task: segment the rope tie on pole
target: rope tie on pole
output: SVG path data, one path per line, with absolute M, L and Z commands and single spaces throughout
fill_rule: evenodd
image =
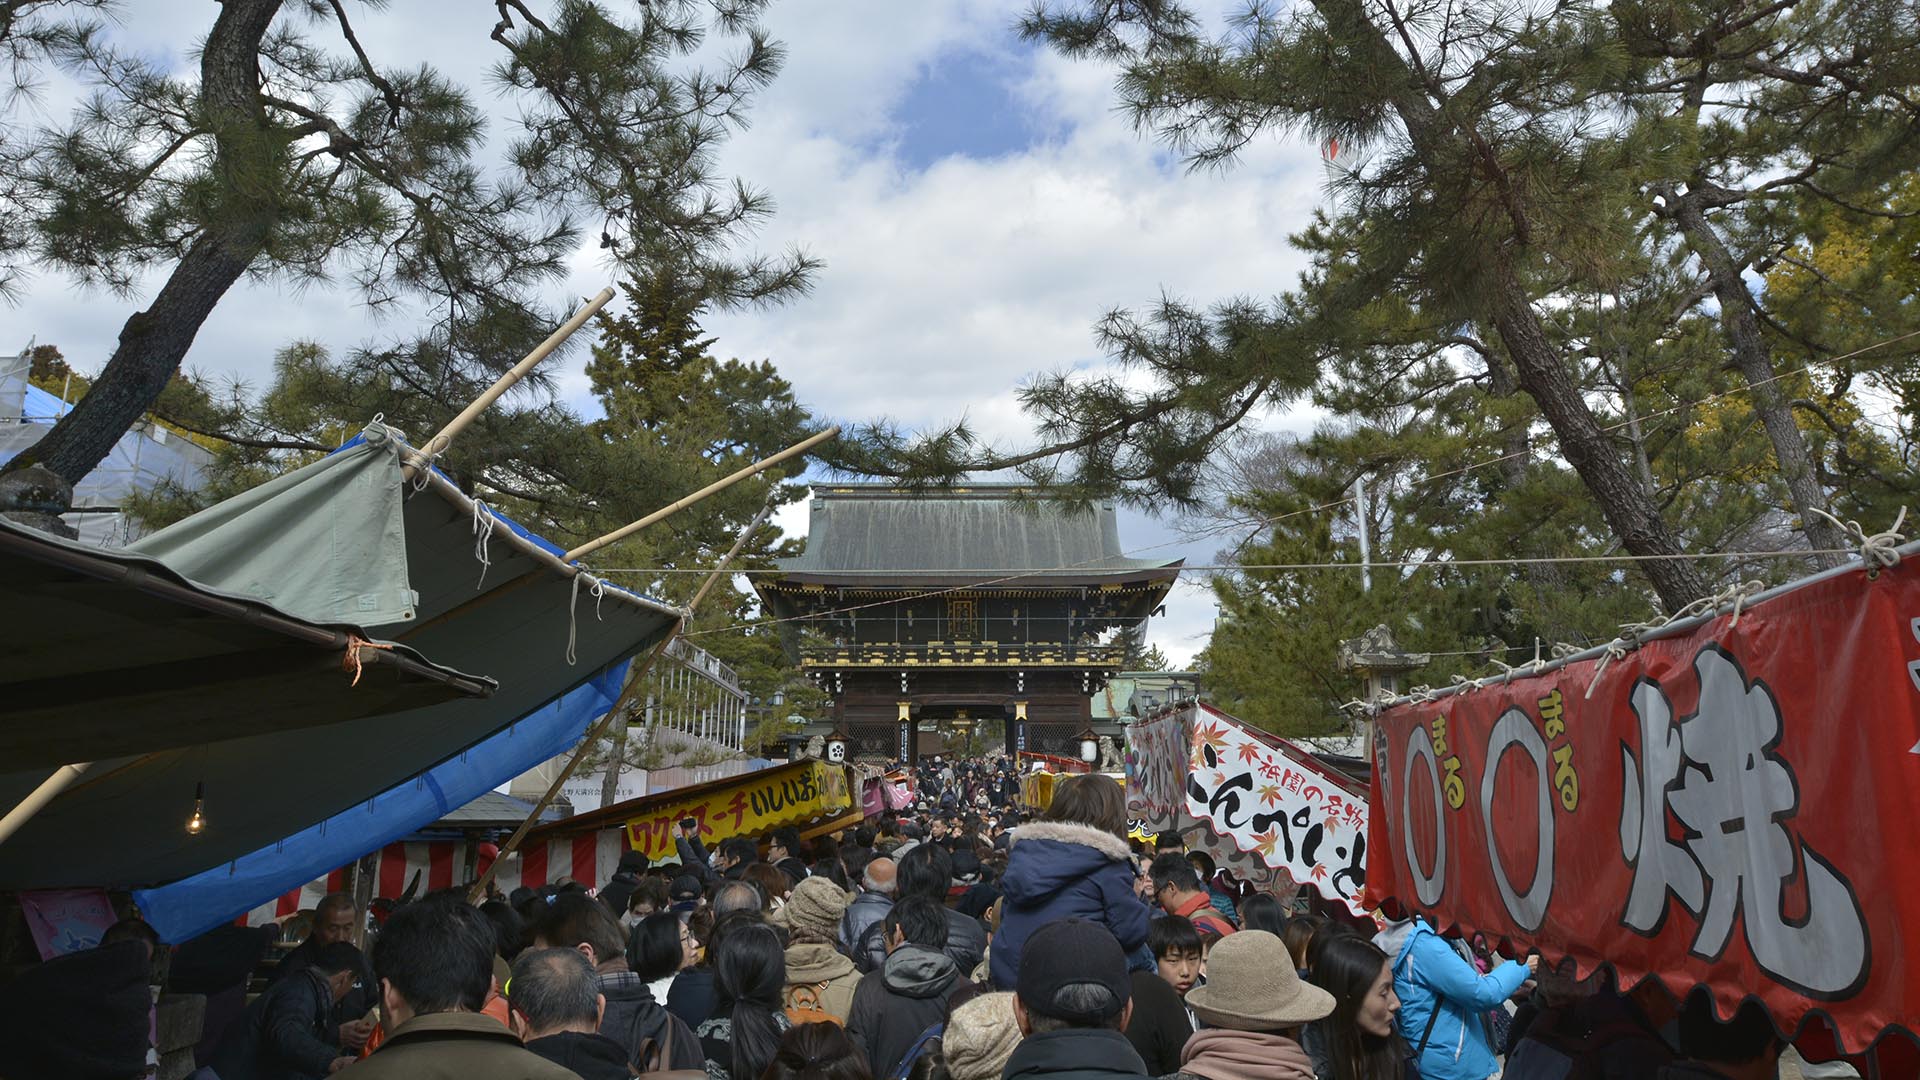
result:
M 472 525 L 475 538 L 474 556 L 479 563 L 481 568 L 476 590 L 483 586 L 490 564 L 489 544 L 497 520 L 490 508 L 486 506 L 482 500 L 475 498 L 472 502 Z
M 569 628 L 566 652 L 567 663 L 572 666 L 577 663 L 576 647 L 577 643 L 577 620 L 575 612 L 581 582 L 583 578 L 590 582 L 589 591 L 594 600 L 596 621 L 604 621 L 600 609 L 600 602 L 605 595 L 606 587 L 605 581 L 582 571 L 575 574 L 571 586 L 568 613 Z
M 390 651 L 394 646 L 390 644 L 373 642 L 357 634 L 349 633 L 349 639 L 342 658 L 342 670 L 351 673 L 350 687 L 357 687 L 363 671 L 363 662 L 360 654 L 363 649 Z
M 1901 557 L 1896 547 L 1907 538 L 1900 530 L 1908 509 L 1903 506 L 1891 527 L 1883 532 L 1868 534 L 1858 522 L 1853 520 L 1842 520 L 1819 508 L 1812 508 L 1814 512 L 1844 531 L 1859 547 L 1858 553 L 1870 577 L 1877 577 L 1879 571 L 1897 564 Z

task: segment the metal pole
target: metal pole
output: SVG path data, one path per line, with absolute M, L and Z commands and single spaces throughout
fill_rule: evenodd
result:
M 631 535 L 636 532 L 708 497 L 738 482 L 801 454 L 836 436 L 841 429 L 833 426 L 805 440 L 744 468 L 634 522 L 566 553 L 563 561 L 572 562 Z
M 92 762 L 81 762 L 61 766 L 24 798 L 0 820 L 0 844 L 9 838 L 91 766 Z

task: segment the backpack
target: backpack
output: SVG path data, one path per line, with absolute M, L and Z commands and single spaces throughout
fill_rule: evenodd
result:
M 811 1023 L 828 1023 L 844 1027 L 844 1021 L 826 1010 L 822 1003 L 822 997 L 829 984 L 825 981 L 815 984 L 797 984 L 788 987 L 785 994 L 785 1013 L 790 1023 L 795 1026 Z
M 638 1064 L 630 1063 L 629 1070 L 634 1076 L 654 1080 L 707 1080 L 704 1069 L 672 1069 L 675 1040 L 674 1029 L 682 1023 L 670 1014 L 658 1040 L 651 1037 L 642 1040 L 635 1055 Z

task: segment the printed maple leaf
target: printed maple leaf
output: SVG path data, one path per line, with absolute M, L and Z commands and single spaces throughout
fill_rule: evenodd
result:
M 1259 786 L 1257 793 L 1260 799 L 1268 805 L 1276 805 L 1281 797 L 1281 791 L 1277 785 L 1268 784 Z
M 1310 876 L 1315 880 L 1321 880 L 1327 877 L 1328 871 L 1324 864 L 1316 864 L 1310 872 Z
M 1260 757 L 1260 748 L 1252 742 L 1245 742 L 1238 747 L 1238 755 L 1241 761 L 1247 763 L 1256 763 Z
M 1269 857 L 1274 855 L 1277 847 L 1278 839 L 1276 830 L 1269 830 L 1255 836 L 1256 847 Z
M 1215 724 L 1209 723 L 1205 728 L 1197 731 L 1194 736 L 1196 748 L 1203 743 L 1213 748 L 1216 752 L 1225 748 L 1225 732 Z

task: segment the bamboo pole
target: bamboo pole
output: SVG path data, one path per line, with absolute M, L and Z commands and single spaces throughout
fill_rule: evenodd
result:
M 634 522 L 567 552 L 563 557 L 564 561 L 572 562 L 631 535 L 738 482 L 799 455 L 836 436 L 841 429 L 833 426 L 805 440 L 744 468 Z
M 470 887 L 468 902 L 479 903 L 502 864 L 515 852 L 540 815 L 550 804 L 584 759 L 587 752 L 625 712 L 636 695 L 642 691 L 647 676 L 658 659 L 682 633 L 695 608 L 771 513 L 774 501 L 770 498 L 757 515 L 741 530 L 732 546 L 705 579 L 686 609 L 686 616 L 655 647 L 638 670 L 631 675 L 620 697 L 587 734 L 524 821 L 501 847 L 498 856 Z M 831 435 L 831 431 L 815 437 L 815 441 Z
M 24 798 L 0 820 L 0 844 L 8 839 L 90 767 L 92 762 L 81 762 L 61 766 Z
M 405 466 L 404 475 L 411 479 L 416 465 L 447 449 L 453 439 L 543 360 L 613 298 L 615 292 L 609 287 L 604 288 L 511 369 L 504 374 L 483 393 L 421 447 L 415 460 Z

